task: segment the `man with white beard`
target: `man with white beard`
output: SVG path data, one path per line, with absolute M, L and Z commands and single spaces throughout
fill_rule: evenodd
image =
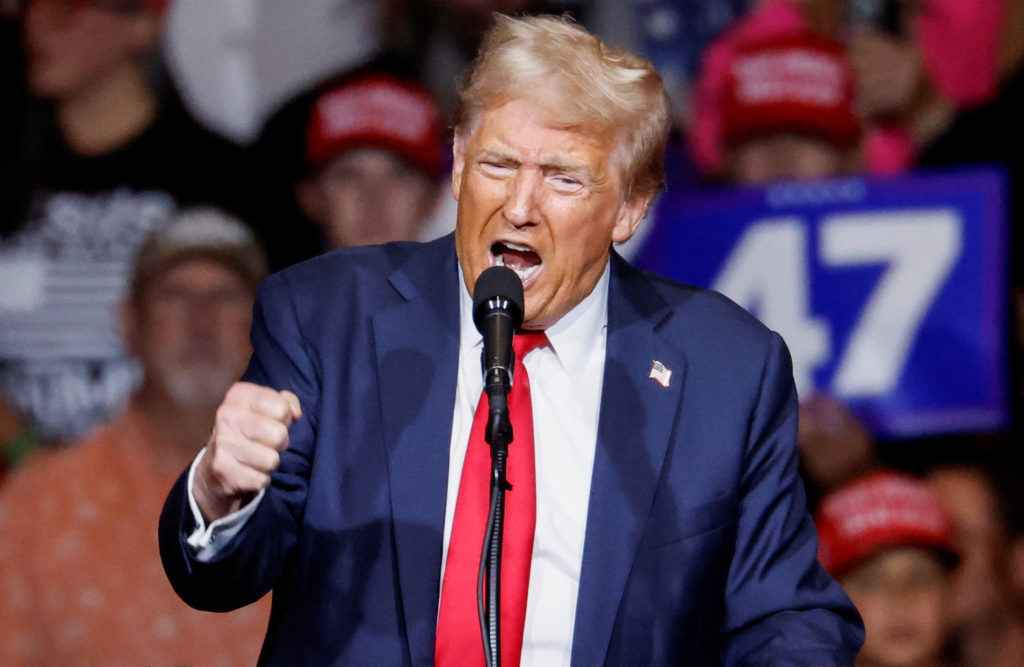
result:
M 122 414 L 66 450 L 33 453 L 0 489 L 0 664 L 242 664 L 255 664 L 269 612 L 269 598 L 225 616 L 193 611 L 175 595 L 160 568 L 155 526 L 166 491 L 212 429 L 214 414 L 228 387 L 242 374 L 250 353 L 248 333 L 255 290 L 266 273 L 265 258 L 247 227 L 213 209 L 191 209 L 143 243 L 136 262 L 130 292 L 119 314 L 127 349 L 140 361 L 143 380 Z
M 264 256 L 249 228 L 213 208 L 186 209 L 171 226 L 149 238 L 140 249 L 129 298 L 122 306 L 120 319 L 126 345 L 143 369 L 143 384 L 132 401 L 161 405 L 179 412 L 174 429 L 181 429 L 181 419 L 199 418 L 194 428 L 206 436 L 211 427 L 213 412 L 229 386 L 241 375 L 250 354 L 248 334 L 255 291 L 267 271 Z

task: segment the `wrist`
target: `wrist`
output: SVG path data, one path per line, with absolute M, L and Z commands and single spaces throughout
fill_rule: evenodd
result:
M 211 489 L 207 481 L 207 476 L 202 472 L 202 460 L 194 481 L 193 494 L 196 503 L 207 525 L 221 518 L 237 511 L 244 506 L 244 498 L 217 493 Z

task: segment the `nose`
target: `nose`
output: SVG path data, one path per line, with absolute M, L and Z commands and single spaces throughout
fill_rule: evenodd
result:
M 539 213 L 541 190 L 543 183 L 543 174 L 538 170 L 520 168 L 508 182 L 508 190 L 503 210 L 504 217 L 516 228 L 534 224 L 538 221 Z
M 187 317 L 189 334 L 196 339 L 206 341 L 212 341 L 216 339 L 222 320 L 220 309 L 207 301 L 197 300 L 190 304 Z

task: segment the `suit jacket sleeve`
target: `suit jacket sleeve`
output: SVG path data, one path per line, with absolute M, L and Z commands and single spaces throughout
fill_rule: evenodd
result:
M 721 654 L 723 665 L 852 665 L 864 637 L 860 617 L 838 585 L 816 562 L 816 531 L 807 511 L 802 482 L 798 474 L 795 447 L 797 403 L 788 352 L 778 335 L 773 333 L 772 346 L 762 373 L 759 396 L 752 417 L 741 486 L 735 550 L 727 577 L 723 628 L 726 638 Z
M 271 589 L 280 576 L 289 553 L 295 544 L 305 501 L 312 450 L 317 426 L 319 376 L 314 353 L 300 331 L 294 305 L 284 278 L 279 274 L 267 279 L 257 298 L 251 337 L 253 355 L 243 380 L 262 385 L 292 391 L 299 397 L 305 415 L 291 426 L 289 445 L 261 503 L 232 543 L 207 562 L 198 562 L 185 538 L 195 529 L 186 491 L 187 471 L 180 477 L 170 493 L 161 516 L 159 529 L 161 556 L 168 576 L 177 593 L 190 605 L 201 610 L 224 611 L 241 607 L 258 599 Z

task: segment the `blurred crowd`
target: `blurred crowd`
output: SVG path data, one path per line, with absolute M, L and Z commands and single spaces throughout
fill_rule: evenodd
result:
M 1024 276 L 1019 270 L 1024 101 L 1024 0 L 44 0 L 0 0 L 0 376 L 0 664 L 253 664 L 271 601 L 223 616 L 192 611 L 177 599 L 160 569 L 155 526 L 165 492 L 208 436 L 217 404 L 246 365 L 252 301 L 263 275 L 317 254 L 346 246 L 434 238 L 454 228 L 454 205 L 446 178 L 456 83 L 495 12 L 567 13 L 607 40 L 648 56 L 662 73 L 673 99 L 676 128 L 668 157 L 670 191 L 990 163 L 1002 167 L 1009 181 L 1010 293 L 1008 339 L 1015 416 L 1024 393 L 1019 354 L 1024 347 Z M 1015 425 L 1006 432 L 957 434 L 915 442 L 877 442 L 840 401 L 818 394 L 801 397 L 800 455 L 826 568 L 838 578 L 865 617 L 868 638 L 859 666 L 1016 666 L 1024 653 L 1024 505 Z

